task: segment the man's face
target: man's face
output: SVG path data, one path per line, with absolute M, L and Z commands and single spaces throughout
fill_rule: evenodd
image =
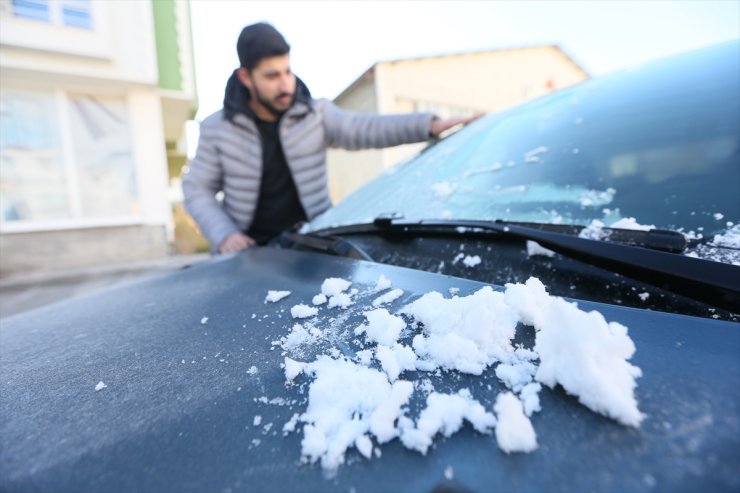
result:
M 239 77 L 242 83 L 249 89 L 252 96 L 250 106 L 260 118 L 273 120 L 288 109 L 292 105 L 295 93 L 296 79 L 290 68 L 289 54 L 262 59 L 256 67 L 250 72 L 243 68 L 239 69 Z

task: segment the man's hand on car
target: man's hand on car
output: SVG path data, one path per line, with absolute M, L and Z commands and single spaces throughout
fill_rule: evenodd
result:
M 486 113 L 478 113 L 478 114 L 468 117 L 441 118 L 437 117 L 433 118 L 431 125 L 430 133 L 432 137 L 436 138 L 443 132 L 457 125 L 466 125 L 476 120 L 484 115 Z
M 255 245 L 256 243 L 254 239 L 240 232 L 234 232 L 225 238 L 219 247 L 219 253 L 228 253 L 246 249 Z

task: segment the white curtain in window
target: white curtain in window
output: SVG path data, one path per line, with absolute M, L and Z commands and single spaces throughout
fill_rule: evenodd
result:
M 139 204 L 137 196 L 129 121 L 126 103 L 123 98 L 105 97 L 86 95 L 70 95 L 69 100 L 72 141 L 79 180 L 82 209 L 82 216 L 87 217 L 130 216 L 139 214 Z

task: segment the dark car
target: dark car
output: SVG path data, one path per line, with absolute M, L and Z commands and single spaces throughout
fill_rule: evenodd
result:
M 733 42 L 673 57 L 572 87 L 508 111 L 482 118 L 387 172 L 314 221 L 264 247 L 257 247 L 3 319 L 0 331 L 0 491 L 739 491 L 740 487 L 740 195 L 740 44 Z

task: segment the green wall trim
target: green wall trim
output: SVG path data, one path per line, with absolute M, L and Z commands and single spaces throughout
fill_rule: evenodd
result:
M 159 87 L 163 89 L 182 91 L 182 81 L 181 68 L 178 40 L 175 0 L 152 0 L 159 78 Z

